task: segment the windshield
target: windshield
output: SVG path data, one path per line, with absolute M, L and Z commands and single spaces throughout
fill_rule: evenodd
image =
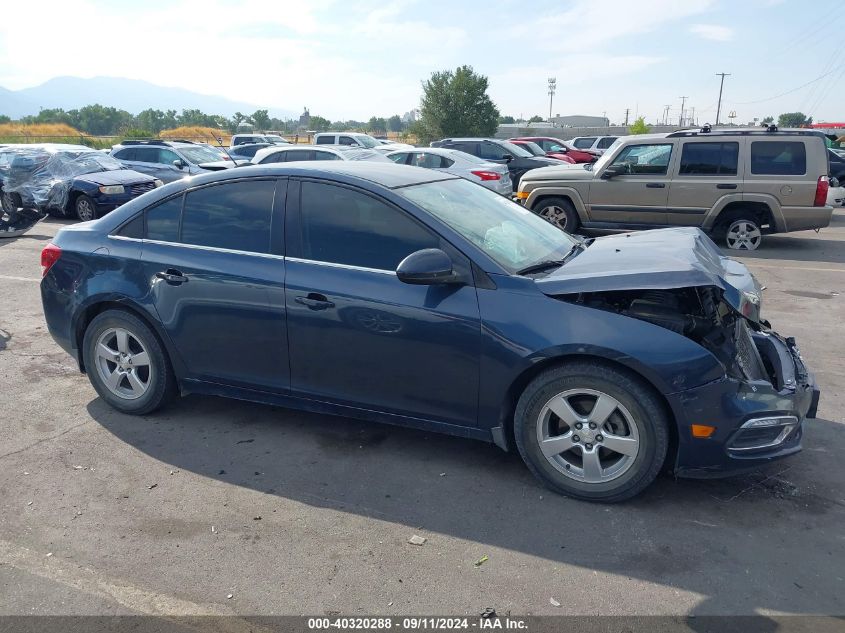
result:
M 520 146 L 534 156 L 545 156 L 545 153 L 541 147 L 537 144 L 533 142 L 522 142 Z
M 529 151 L 513 143 L 506 141 L 495 141 L 499 144 L 507 149 L 515 155 L 519 157 L 531 157 L 532 155 Z
M 481 186 L 463 179 L 455 179 L 428 183 L 396 189 L 397 193 L 421 207 L 479 248 L 510 273 L 543 261 L 562 258 L 577 244 L 576 240 L 525 208 Z
M 218 162 L 223 160 L 222 156 L 220 152 L 207 146 L 200 146 L 188 147 L 178 147 L 180 153 L 192 164 L 198 164 L 212 162 Z
M 91 151 L 74 156 L 70 153 L 62 161 L 66 161 L 66 169 L 71 174 L 79 174 L 94 173 L 102 171 L 118 170 L 127 169 L 122 164 L 112 157 L 104 153 Z
M 368 135 L 357 135 L 354 137 L 359 144 L 366 148 L 370 149 L 379 146 L 380 144 L 378 140 Z

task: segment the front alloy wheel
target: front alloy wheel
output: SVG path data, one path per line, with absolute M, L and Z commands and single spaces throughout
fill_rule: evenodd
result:
M 81 195 L 76 199 L 75 206 L 76 215 L 80 221 L 89 221 L 95 219 L 96 214 L 93 201 L 87 195 Z
M 729 249 L 740 250 L 756 250 L 759 246 L 762 240 L 762 232 L 757 223 L 751 220 L 743 219 L 738 219 L 731 223 L 728 228 L 726 234 L 726 244 Z

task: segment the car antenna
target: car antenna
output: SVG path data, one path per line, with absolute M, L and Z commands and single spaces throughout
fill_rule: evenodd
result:
M 222 144 L 222 136 L 216 138 L 218 143 L 218 147 L 223 150 L 229 159 L 233 163 L 233 167 L 237 167 L 238 165 L 234 158 L 230 155 L 228 151 Z

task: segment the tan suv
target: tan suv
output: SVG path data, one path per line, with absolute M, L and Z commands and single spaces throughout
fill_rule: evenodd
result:
M 670 133 L 621 137 L 595 163 L 548 167 L 529 171 L 522 177 L 516 197 L 530 209 L 570 233 L 580 228 L 598 231 L 636 230 L 669 226 L 697 226 L 724 240 L 728 248 L 754 250 L 760 245 L 763 234 L 824 228 L 829 225 L 833 207 L 826 206 L 829 166 L 823 134 L 810 130 L 778 130 L 772 126 L 767 129 L 686 130 Z

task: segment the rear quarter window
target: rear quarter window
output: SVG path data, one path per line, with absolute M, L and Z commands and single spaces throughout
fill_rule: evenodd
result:
M 751 173 L 757 175 L 806 175 L 806 148 L 803 141 L 766 141 L 752 141 L 751 146 Z
M 316 144 L 335 144 L 335 139 L 334 135 L 328 135 L 326 136 L 318 136 L 316 139 Z

